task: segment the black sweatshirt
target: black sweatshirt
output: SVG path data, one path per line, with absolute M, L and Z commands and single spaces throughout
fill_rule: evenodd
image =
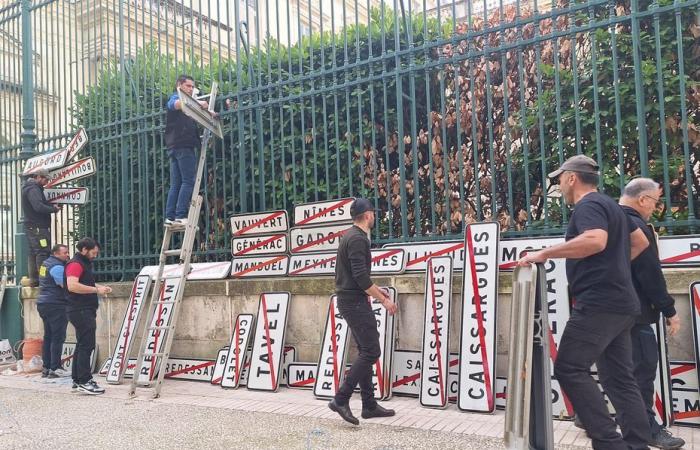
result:
M 641 315 L 637 318 L 637 323 L 651 324 L 657 322 L 660 310 L 667 319 L 677 314 L 674 305 L 674 299 L 669 295 L 659 259 L 656 238 L 650 226 L 646 223 L 638 212 L 630 207 L 622 206 L 623 210 L 644 233 L 650 245 L 636 258 L 631 262 L 633 283 L 640 301 Z
M 42 228 L 51 228 L 51 214 L 56 213 L 56 208 L 45 198 L 44 189 L 34 178 L 29 178 L 22 184 L 22 189 L 21 202 L 24 214 L 24 222 L 26 226 L 30 226 Z
M 341 238 L 337 254 L 335 278 L 336 292 L 339 297 L 364 297 L 367 295 L 365 291 L 374 284 L 370 278 L 371 266 L 371 259 L 370 242 L 368 236 L 362 229 L 354 224 Z

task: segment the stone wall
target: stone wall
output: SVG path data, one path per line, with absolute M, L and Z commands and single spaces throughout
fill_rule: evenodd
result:
M 277 279 L 188 281 L 171 354 L 175 356 L 214 359 L 218 350 L 229 343 L 232 321 L 239 312 L 256 314 L 260 292 L 289 291 L 292 296 L 287 328 L 286 344 L 296 346 L 298 361 L 317 362 L 329 298 L 334 286 L 332 277 L 317 278 L 281 278 Z M 422 336 L 424 275 L 402 275 L 375 279 L 380 286 L 395 286 L 399 295 L 399 310 L 396 322 L 397 349 L 420 350 Z M 669 338 L 669 352 L 671 360 L 694 360 L 693 338 L 688 290 L 689 284 L 700 279 L 700 271 L 696 269 L 669 269 L 664 272 L 672 295 L 676 300 L 676 307 L 682 320 L 682 329 L 678 336 Z M 132 283 L 116 283 L 111 285 L 114 291 L 109 298 L 101 303 L 98 318 L 97 340 L 99 349 L 98 365 L 108 357 L 122 323 Z M 502 273 L 500 277 L 497 330 L 497 345 L 498 351 L 497 374 L 505 377 L 507 357 L 511 292 L 511 273 Z M 36 289 L 22 288 L 25 337 L 42 337 L 43 327 L 36 309 Z M 461 275 L 456 275 L 453 281 L 454 289 L 449 349 L 455 353 L 459 345 Z M 75 340 L 72 326 L 68 326 L 68 340 Z M 141 335 L 140 329 L 137 334 L 139 343 Z M 131 355 L 136 356 L 136 346 Z

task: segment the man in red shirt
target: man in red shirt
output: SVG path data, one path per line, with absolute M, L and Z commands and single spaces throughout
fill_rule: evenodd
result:
M 85 393 L 93 395 L 101 394 L 105 392 L 92 378 L 92 373 L 90 361 L 91 355 L 95 348 L 96 332 L 96 314 L 98 307 L 98 295 L 105 295 L 113 292 L 110 287 L 97 284 L 93 270 L 92 261 L 99 255 L 100 245 L 93 238 L 83 238 L 76 245 L 78 253 L 66 264 L 64 286 L 66 292 L 68 317 L 75 330 L 77 341 L 72 367 L 73 389 Z

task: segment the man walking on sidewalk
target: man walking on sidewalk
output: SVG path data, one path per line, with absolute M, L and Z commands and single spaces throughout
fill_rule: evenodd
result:
M 368 295 L 380 301 L 389 314 L 394 314 L 398 308 L 385 292 L 372 282 L 370 277 L 371 265 L 371 256 L 369 234 L 375 222 L 374 208 L 367 199 L 359 198 L 353 202 L 350 209 L 353 225 L 341 238 L 337 254 L 335 280 L 339 312 L 346 321 L 357 345 L 359 353 L 333 400 L 328 404 L 329 408 L 337 413 L 345 420 L 355 425 L 359 425 L 359 420 L 354 416 L 349 406 L 349 400 L 356 386 L 360 385 L 362 401 L 362 415 L 364 419 L 393 416 L 394 410 L 386 409 L 379 405 L 374 397 L 374 387 L 372 381 L 372 366 L 380 356 L 380 346 L 376 320 L 368 299 Z
M 665 317 L 669 335 L 674 336 L 680 328 L 680 321 L 675 309 L 675 301 L 668 293 L 659 258 L 655 232 L 648 222 L 652 214 L 661 202 L 660 198 L 661 194 L 659 184 L 648 178 L 637 178 L 628 183 L 619 202 L 625 212 L 639 228 L 643 230 L 650 245 L 632 262 L 632 278 L 635 289 L 640 301 L 641 313 L 631 331 L 633 354 L 634 373 L 645 405 L 651 430 L 651 439 L 649 445 L 666 450 L 680 449 L 686 442 L 682 439 L 674 436 L 657 422 L 654 410 L 654 381 L 656 377 L 659 360 L 658 343 L 651 325 L 658 322 L 660 312 Z
M 43 365 L 42 377 L 55 378 L 68 376 L 68 372 L 64 370 L 61 364 L 62 348 L 65 340 L 68 321 L 66 307 L 66 296 L 64 290 L 64 267 L 69 258 L 68 246 L 62 244 L 58 244 L 52 248 L 52 254 L 41 265 L 39 269 L 39 278 L 40 292 L 37 302 L 37 309 L 44 326 L 44 336 L 42 352 Z
M 96 332 L 96 314 L 98 307 L 98 295 L 105 295 L 113 292 L 110 287 L 96 284 L 92 261 L 99 255 L 100 245 L 93 238 L 83 238 L 76 245 L 78 252 L 68 263 L 65 270 L 65 287 L 68 304 L 68 313 L 70 321 L 75 329 L 77 341 L 72 368 L 73 388 L 80 392 L 91 394 L 101 394 L 105 392 L 92 378 L 90 358 L 95 348 Z

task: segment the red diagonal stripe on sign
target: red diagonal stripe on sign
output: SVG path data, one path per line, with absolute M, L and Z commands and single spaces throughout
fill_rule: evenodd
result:
M 330 311 L 331 335 L 332 343 L 331 347 L 333 356 L 333 375 L 335 391 L 337 394 L 339 387 L 339 377 L 337 359 L 337 344 L 336 340 L 337 336 L 336 332 L 335 315 L 333 301 L 331 298 L 329 313 Z
M 71 355 L 61 359 L 61 363 L 67 362 L 67 361 L 71 360 L 74 356 L 75 355 Z
M 678 375 L 685 372 L 694 370 L 696 365 L 692 364 L 682 364 L 684 365 L 677 366 L 671 369 L 670 373 L 672 374 L 670 375 Z
M 286 234 L 277 234 L 258 243 L 239 252 L 234 254 L 234 256 L 240 256 L 244 255 L 265 245 L 277 239 L 283 238 Z
M 386 251 L 388 252 L 376 256 L 371 259 L 371 263 L 374 263 L 380 261 L 380 260 L 388 258 L 402 251 L 400 250 L 402 249 L 393 249 L 395 250 Z
M 344 235 L 349 229 L 342 230 L 338 232 L 332 233 L 318 240 L 309 242 L 305 244 L 291 249 L 291 253 L 299 252 L 304 249 L 315 246 L 322 243 L 340 236 Z
M 428 275 L 430 279 L 430 282 L 432 301 L 433 319 L 435 335 L 438 366 L 438 374 L 441 404 L 445 405 L 445 396 L 443 374 L 442 367 L 441 346 L 439 330 L 437 319 L 437 312 L 434 275 L 433 270 L 433 261 L 431 258 L 428 262 Z
M 123 361 L 125 357 L 130 335 L 132 316 L 131 312 L 136 303 L 136 291 L 138 283 L 138 277 L 133 284 L 131 295 L 131 300 L 129 303 L 127 311 L 127 323 L 125 333 L 123 333 L 124 343 L 121 351 L 118 355 L 119 357 L 119 361 Z M 124 366 L 125 365 L 121 364 L 119 370 L 118 377 L 122 374 L 124 370 Z
M 695 250 L 697 251 L 693 251 L 681 254 L 666 258 L 662 260 L 661 259 L 661 263 L 672 263 L 681 261 L 695 257 L 700 256 L 700 250 Z
M 233 275 L 235 277 L 241 277 L 251 272 L 270 265 L 282 260 L 288 256 L 286 255 L 282 255 L 272 259 L 252 266 L 242 271 L 238 272 Z
M 80 187 L 82 188 L 79 188 L 73 189 L 62 194 L 58 195 L 50 200 L 48 201 L 51 203 L 55 203 L 56 201 L 74 194 L 85 190 L 85 188 Z
M 674 419 L 678 420 L 681 419 L 693 418 L 700 417 L 700 410 L 696 410 L 694 411 L 676 412 L 674 415 Z
M 700 315 L 700 296 L 698 293 L 698 289 L 697 287 L 693 287 L 693 303 L 695 307 L 696 312 L 696 316 Z
M 235 350 L 235 376 L 236 374 L 235 384 L 238 385 L 240 381 L 240 370 L 239 372 L 240 364 L 240 358 L 239 358 L 241 350 L 240 345 L 240 321 L 237 317 L 236 323 L 235 334 L 235 343 L 236 341 L 234 352 Z
M 81 160 L 67 167 L 63 168 L 61 174 L 55 179 L 48 182 L 44 187 L 49 188 L 56 185 L 70 173 L 70 171 L 89 160 L 89 158 L 87 159 Z
M 419 372 L 412 375 L 396 380 L 392 385 L 394 387 L 400 386 L 420 379 L 421 374 Z M 449 361 L 449 367 L 453 367 L 459 364 L 459 359 L 454 359 Z
M 160 330 L 156 330 L 154 338 L 154 353 L 158 353 L 158 339 L 160 335 Z M 155 364 L 157 357 L 152 355 L 151 366 L 149 372 L 149 381 L 150 381 L 154 370 Z M 158 324 L 162 317 L 163 308 L 163 304 L 159 303 L 158 306 L 159 307 L 157 319 L 155 323 Z M 165 282 L 161 286 L 160 297 L 160 301 L 162 302 L 164 298 L 165 288 Z
M 306 224 L 315 219 L 327 213 L 336 210 L 354 200 L 350 198 L 341 201 L 329 207 L 323 209 L 311 216 L 298 222 L 297 221 L 297 225 L 302 225 Z
M 460 249 L 464 247 L 464 244 L 460 242 L 441 250 L 434 252 L 430 252 L 422 257 L 411 260 L 408 261 L 407 266 L 411 266 L 425 261 L 431 257 L 444 255 Z
M 291 383 L 288 383 L 288 386 L 293 387 L 299 387 L 309 385 L 315 383 L 315 377 L 314 379 L 313 377 L 306 380 L 299 381 Z
M 276 388 L 276 384 L 275 369 L 273 359 L 273 355 L 271 345 L 268 316 L 267 311 L 266 298 L 265 294 L 262 294 L 263 317 L 264 321 L 264 327 L 265 335 L 267 346 L 268 360 L 270 371 L 271 382 L 273 390 L 277 389 Z
M 217 378 L 212 380 L 212 384 L 216 385 L 220 383 L 221 383 L 223 377 L 219 377 Z
M 558 350 L 551 328 L 548 323 L 548 328 L 550 355 L 551 363 L 555 363 L 558 355 Z M 567 412 L 570 417 L 574 415 L 573 407 L 568 397 L 564 391 L 560 389 Z
M 203 363 L 168 373 L 164 376 L 167 378 L 171 378 L 184 373 L 188 373 L 193 372 L 197 370 L 215 365 L 215 361 L 210 361 Z
M 301 268 L 293 271 L 288 274 L 292 275 L 295 275 L 311 269 L 318 266 L 334 260 L 338 257 L 335 254 L 334 256 L 327 258 L 321 260 L 315 263 Z
M 492 410 L 494 401 L 493 394 L 491 387 L 491 377 L 486 346 L 484 322 L 481 306 L 481 298 L 476 273 L 476 265 L 471 232 L 471 225 L 467 225 L 466 233 L 467 246 L 466 250 L 471 273 L 473 294 L 474 294 L 473 301 L 476 312 L 478 327 L 478 331 L 482 361 L 482 365 L 484 373 L 484 379 L 487 397 L 488 410 Z
M 655 405 L 657 412 L 657 416 L 664 419 L 662 420 L 667 423 L 667 418 L 665 413 L 664 411 L 663 404 L 662 400 L 657 392 L 655 392 Z
M 239 236 L 252 229 L 262 224 L 270 221 L 278 217 L 284 213 L 284 211 L 277 211 L 258 220 L 245 227 L 238 231 L 232 234 L 235 236 Z
M 499 269 L 504 270 L 512 269 L 512 268 L 516 267 L 518 262 L 516 261 L 512 262 L 504 263 L 500 265 L 499 264 Z

